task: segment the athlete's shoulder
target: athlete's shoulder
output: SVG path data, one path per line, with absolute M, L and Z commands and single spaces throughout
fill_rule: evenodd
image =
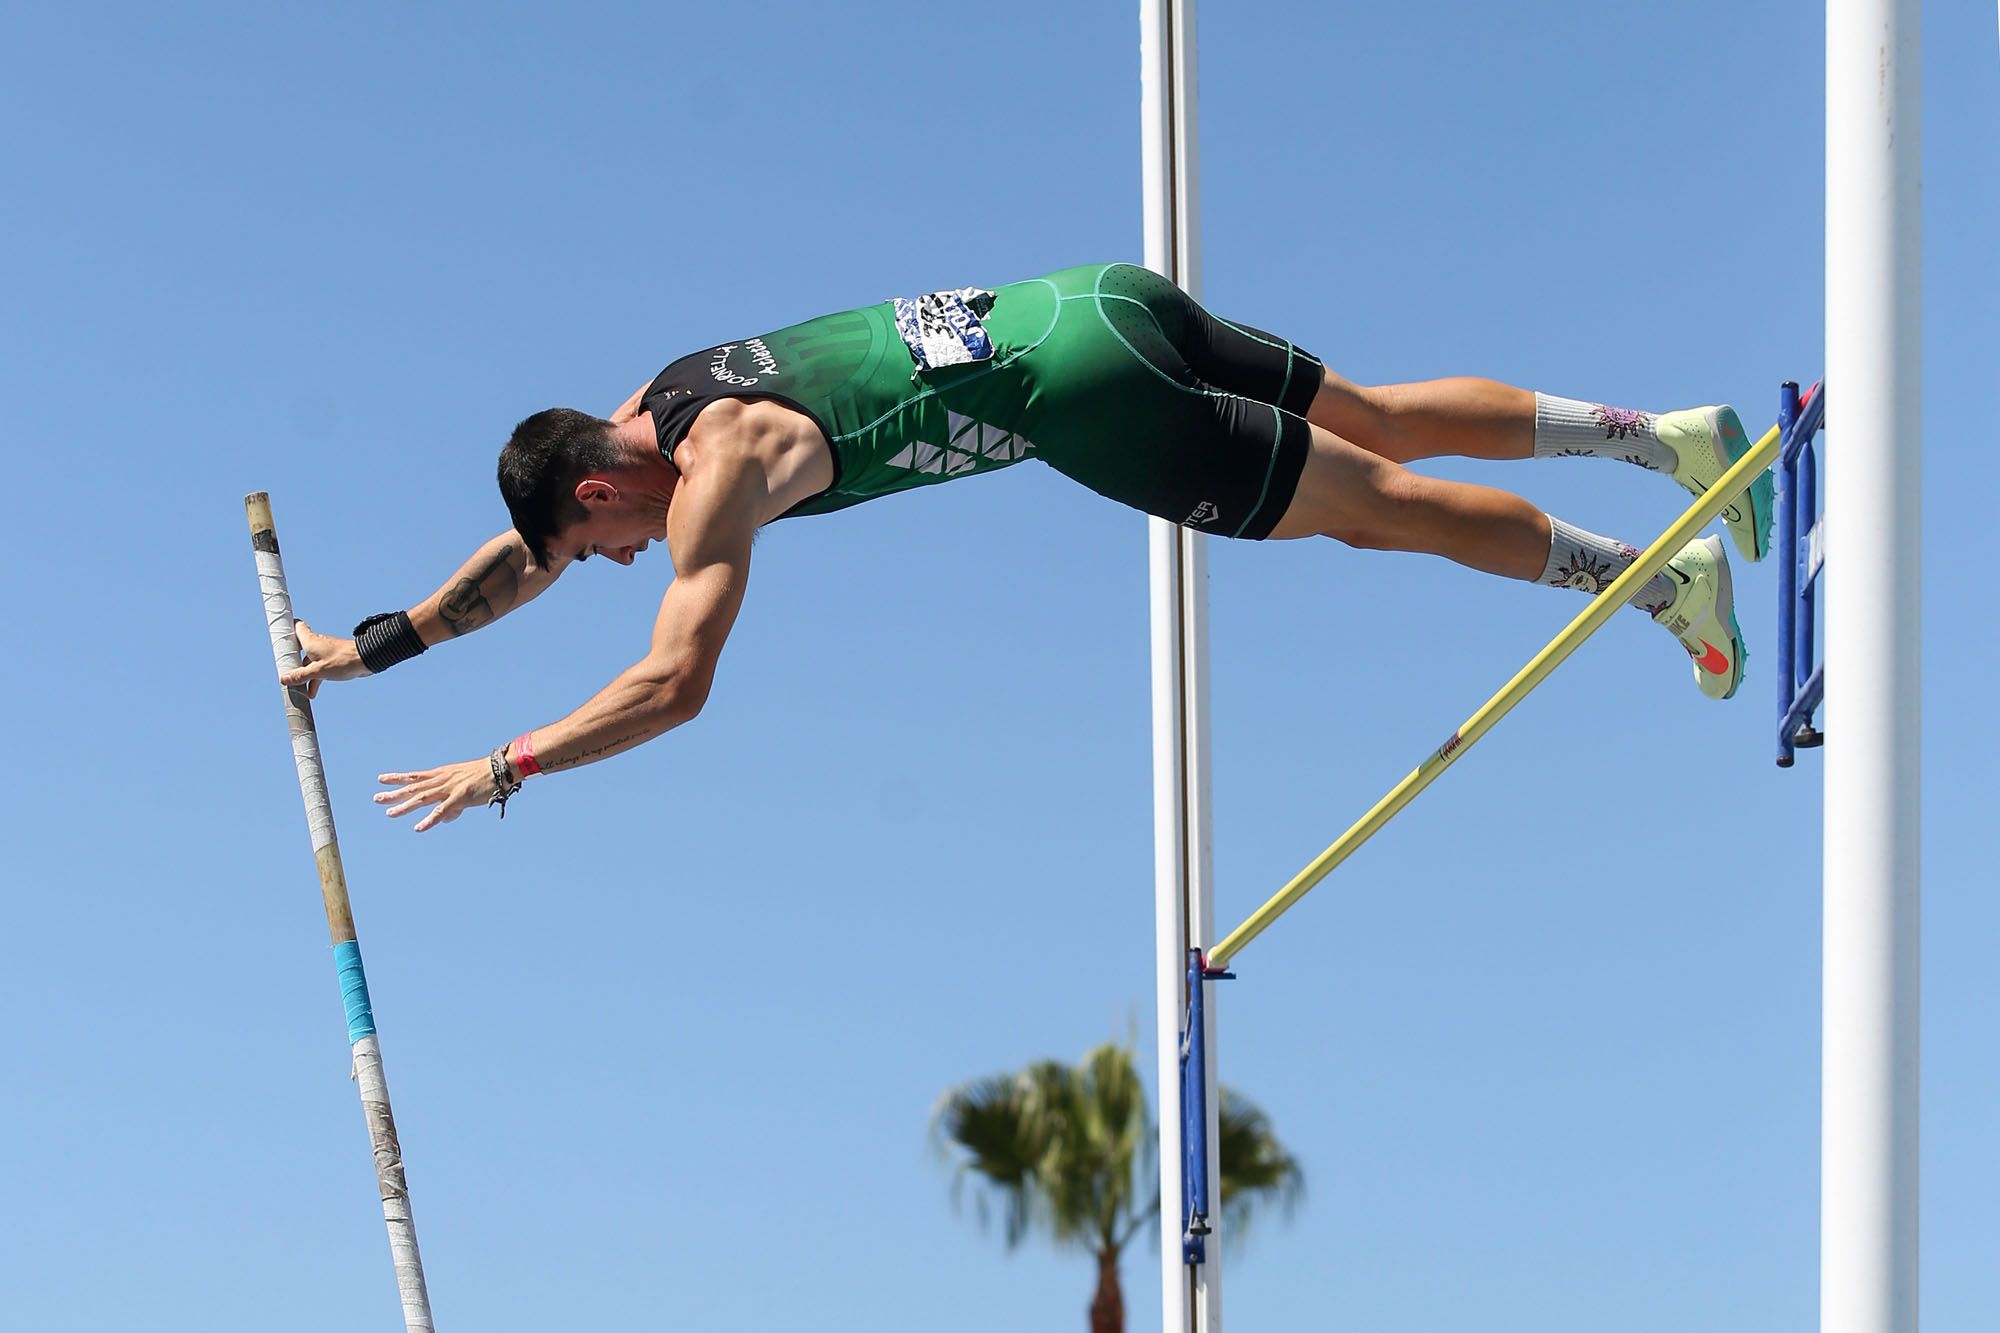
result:
M 795 437 L 818 438 L 821 434 L 813 419 L 778 399 L 769 397 L 716 396 L 701 404 L 691 417 L 675 456 L 677 464 L 683 452 L 690 452 L 693 457 L 766 453 L 773 444 L 783 447 Z
M 710 493 L 742 489 L 756 497 L 759 523 L 776 518 L 798 503 L 823 493 L 837 478 L 837 468 L 826 438 L 812 418 L 776 398 L 718 398 L 703 407 L 672 458 L 684 477 Z

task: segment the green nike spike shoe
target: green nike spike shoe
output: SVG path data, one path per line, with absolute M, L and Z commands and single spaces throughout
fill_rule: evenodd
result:
M 1694 408 L 1663 414 L 1656 419 L 1657 438 L 1675 450 L 1679 463 L 1673 478 L 1694 495 L 1702 495 L 1752 446 L 1733 408 L 1725 405 Z M 1774 517 L 1774 485 L 1768 469 L 1721 511 L 1722 519 L 1741 555 L 1754 562 L 1763 559 L 1769 550 Z
M 1722 542 L 1713 536 L 1692 540 L 1668 564 L 1664 572 L 1675 585 L 1674 600 L 1654 617 L 1674 634 L 1693 660 L 1696 682 L 1706 696 L 1719 700 L 1731 698 L 1741 681 L 1746 654 L 1734 610 L 1731 576 Z

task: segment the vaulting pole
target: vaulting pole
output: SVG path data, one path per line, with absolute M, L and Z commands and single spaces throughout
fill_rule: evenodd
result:
M 400 1152 L 340 856 L 310 702 L 304 688 L 281 691 L 339 979 L 352 1051 L 352 1078 L 357 1082 L 375 1161 L 377 1178 L 407 1333 L 432 1333 L 433 1325 Z M 267 494 L 259 492 L 245 497 L 254 555 L 274 659 L 279 672 L 296 669 L 301 661 L 291 605 Z
M 1220 1333 L 1220 1222 L 1207 1238 L 1205 1263 L 1190 1265 L 1183 1261 L 1181 1126 L 1169 1103 L 1179 1085 L 1179 1030 L 1186 1014 L 1188 949 L 1204 947 L 1213 932 L 1212 857 L 1210 837 L 1208 668 L 1205 536 L 1165 521 L 1151 518 L 1148 532 L 1150 565 L 1156 888 L 1156 949 L 1163 1318 L 1164 1333 Z M 1143 174 L 1145 263 L 1198 298 L 1200 285 L 1196 120 L 1195 0 L 1141 0 Z M 1210 1180 L 1218 1180 L 1213 1005 L 1206 1013 Z
M 1822 1101 L 1821 1328 L 1827 1333 L 1914 1333 L 1918 1327 L 1921 495 L 1921 16 L 1919 0 L 1830 0 L 1826 14 L 1826 374 L 1837 395 L 1828 419 L 1826 676 Z

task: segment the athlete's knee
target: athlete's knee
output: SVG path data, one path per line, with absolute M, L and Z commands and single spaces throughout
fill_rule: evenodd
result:
M 1406 526 L 1410 516 L 1426 508 L 1431 501 L 1435 483 L 1432 479 L 1392 461 L 1385 460 L 1370 470 L 1367 498 L 1372 507 L 1390 521 L 1389 525 L 1399 527 Z
M 1379 458 L 1350 476 L 1337 492 L 1325 495 L 1318 530 L 1324 535 L 1360 550 L 1406 550 L 1421 539 L 1427 507 L 1426 479 L 1395 464 Z
M 1428 479 L 1397 464 L 1386 461 L 1368 470 L 1366 485 L 1357 499 L 1351 537 L 1358 539 L 1340 538 L 1365 549 L 1408 549 L 1421 532 L 1429 508 Z
M 1365 447 L 1400 462 L 1414 456 L 1409 446 L 1414 399 L 1407 384 L 1354 386 L 1360 412 L 1365 416 L 1369 438 Z
M 1310 418 L 1362 448 L 1381 457 L 1401 461 L 1401 442 L 1404 436 L 1403 401 L 1398 391 L 1402 386 L 1371 386 L 1352 383 L 1328 368 L 1322 372 L 1321 385 L 1310 410 Z
M 1375 414 L 1388 424 L 1398 423 L 1407 419 L 1415 404 L 1415 398 L 1410 384 L 1392 384 L 1357 386 L 1357 391 Z

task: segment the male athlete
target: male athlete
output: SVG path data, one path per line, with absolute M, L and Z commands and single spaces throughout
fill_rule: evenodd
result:
M 370 617 L 349 641 L 298 627 L 304 664 L 281 679 L 304 687 L 371 674 L 484 625 L 538 596 L 571 564 L 599 554 L 622 565 L 664 538 L 675 568 L 644 657 L 564 719 L 526 732 L 483 759 L 384 776 L 376 801 L 395 817 L 426 807 L 419 833 L 480 804 L 503 803 L 528 777 L 590 763 L 639 745 L 698 715 L 745 592 L 754 532 L 762 525 L 1037 458 L 1107 497 L 1199 531 L 1252 540 L 1328 536 L 1357 548 L 1428 552 L 1492 574 L 1599 593 L 1638 556 L 1634 548 L 1563 523 L 1509 492 L 1420 476 L 1403 465 L 1424 458 L 1608 457 L 1663 473 L 1700 495 L 1750 446 L 1734 410 L 1719 406 L 1653 414 L 1558 398 L 1471 377 L 1377 387 L 1355 386 L 1288 341 L 1211 315 L 1173 283 L 1139 266 L 1118 264 L 1074 268 L 988 291 L 965 288 L 835 314 L 677 359 L 605 420 L 565 408 L 539 412 L 519 424 L 500 454 L 498 480 L 514 526 L 483 545 L 438 591 L 409 610 Z M 1678 638 L 1707 697 L 1728 699 L 1741 680 L 1744 652 L 1722 543 L 1712 536 L 1692 541 L 1630 602 Z M 1761 560 L 1769 543 L 1772 491 L 1767 473 L 1722 515 L 1740 553 Z

